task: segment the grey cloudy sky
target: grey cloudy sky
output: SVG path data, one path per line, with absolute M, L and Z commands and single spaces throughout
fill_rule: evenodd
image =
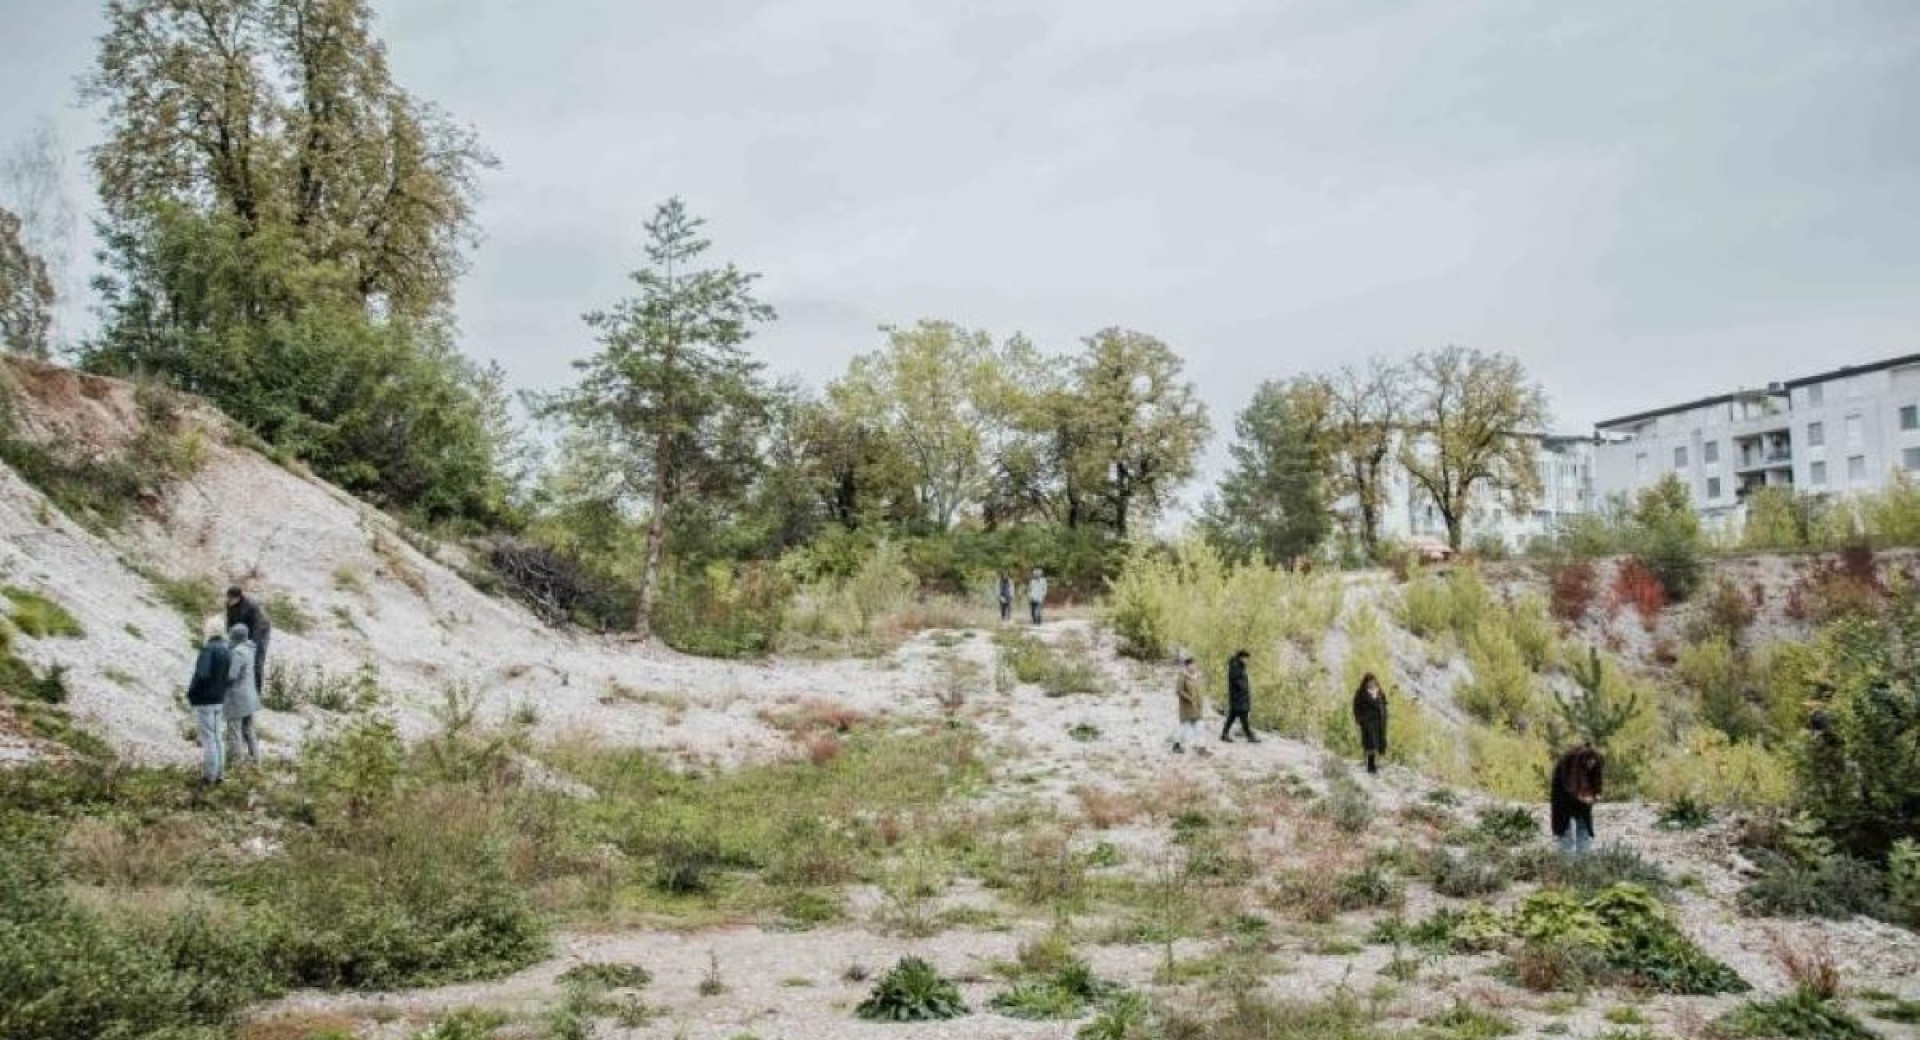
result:
M 504 363 L 520 386 L 554 386 L 591 346 L 577 315 L 619 296 L 647 211 L 674 192 L 707 218 L 722 253 L 761 273 L 782 320 L 756 342 L 771 367 L 819 384 L 877 341 L 876 325 L 939 316 L 1065 349 L 1094 328 L 1117 323 L 1156 333 L 1182 351 L 1222 430 L 1260 379 L 1456 342 L 1521 356 L 1545 383 L 1564 429 L 1681 398 L 1920 349 L 1920 5 L 1904 0 L 1476 3 L 1064 0 L 911 4 L 879 1 L 388 0 L 377 3 L 398 78 L 475 127 L 503 164 L 484 179 L 484 241 L 459 298 L 469 352 Z M 72 80 L 89 63 L 101 6 L 91 0 L 0 0 L 0 143 L 47 115 L 75 149 L 92 140 L 91 114 L 73 108 Z

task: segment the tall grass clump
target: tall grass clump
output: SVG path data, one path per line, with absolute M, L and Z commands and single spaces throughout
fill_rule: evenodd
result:
M 868 656 L 886 651 L 898 633 L 890 632 L 886 620 L 905 611 L 912 605 L 920 583 L 909 568 L 905 551 L 893 541 L 882 540 L 869 547 L 846 576 L 824 575 L 801 584 L 786 612 L 780 642 L 782 649 L 803 653 L 849 653 Z
M 1491 595 L 1476 571 L 1469 567 L 1455 566 L 1443 572 L 1419 571 L 1411 575 L 1401 593 L 1396 613 L 1403 628 L 1424 639 L 1434 639 L 1449 634 L 1464 644 L 1480 628 L 1482 620 L 1493 607 Z

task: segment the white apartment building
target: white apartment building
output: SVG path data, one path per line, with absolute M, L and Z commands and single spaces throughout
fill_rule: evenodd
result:
M 1596 425 L 1599 442 L 1592 452 L 1595 501 L 1632 496 L 1670 472 L 1678 474 L 1691 490 L 1695 504 L 1710 524 L 1738 524 L 1747 494 L 1759 487 L 1782 487 L 1809 494 L 1844 495 L 1882 489 L 1900 470 L 1920 475 L 1920 354 L 1870 363 L 1622 417 Z
M 1536 465 L 1542 490 L 1524 509 L 1516 510 L 1506 491 L 1482 484 L 1464 527 L 1467 542 L 1490 536 L 1500 539 L 1510 550 L 1522 550 L 1531 540 L 1556 533 L 1569 517 L 1593 510 L 1593 440 L 1585 436 L 1537 435 Z M 1394 540 L 1430 539 L 1445 542 L 1446 526 L 1432 497 L 1398 464 L 1391 469 L 1381 523 L 1381 536 Z

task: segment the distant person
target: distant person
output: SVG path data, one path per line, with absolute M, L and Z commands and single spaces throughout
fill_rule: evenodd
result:
M 1229 660 L 1227 676 L 1228 690 L 1228 713 L 1220 736 L 1223 742 L 1232 742 L 1231 730 L 1236 719 L 1240 724 L 1248 743 L 1259 743 L 1258 739 L 1250 728 L 1251 691 L 1247 667 L 1249 652 L 1241 648 Z
M 253 679 L 256 695 L 263 693 L 269 641 L 272 629 L 271 621 L 263 607 L 247 596 L 241 586 L 236 584 L 229 587 L 226 594 L 226 624 L 230 627 L 237 624 L 246 625 L 254 647 L 253 662 Z
M 1196 746 L 1200 738 L 1199 724 L 1202 711 L 1202 705 L 1198 674 L 1192 654 L 1182 650 L 1178 657 L 1178 675 L 1176 681 L 1179 725 L 1173 739 L 1173 752 L 1184 753 L 1189 746 Z
M 1015 593 L 1015 583 L 1008 573 L 1004 570 L 999 573 L 997 584 L 998 601 L 1000 610 L 1000 617 L 1003 624 L 1010 622 Z
M 1367 673 L 1354 693 L 1352 711 L 1359 732 L 1367 770 L 1371 774 L 1378 774 L 1378 757 L 1387 751 L 1388 704 L 1386 694 L 1374 673 Z
M 1043 608 L 1048 591 L 1048 582 L 1043 570 L 1037 566 L 1032 572 L 1027 589 L 1032 624 L 1037 625 L 1042 623 Z
M 228 760 L 238 759 L 243 751 L 249 764 L 259 764 L 259 750 L 254 728 L 255 715 L 261 707 L 261 696 L 255 681 L 255 645 L 250 641 L 248 627 L 237 623 L 228 630 L 228 638 L 231 660 L 228 686 L 224 703 L 224 714 L 227 730 Z
M 198 738 L 203 754 L 203 777 L 207 784 L 218 784 L 223 780 L 225 763 L 223 741 L 224 701 L 228 688 L 232 656 L 223 635 L 217 632 L 208 637 L 198 656 L 187 691 L 187 699 L 195 720 Z
M 1602 793 L 1604 758 L 1590 743 L 1585 743 L 1560 757 L 1553 770 L 1550 789 L 1550 827 L 1563 853 L 1578 855 L 1586 852 L 1594 837 L 1593 804 Z

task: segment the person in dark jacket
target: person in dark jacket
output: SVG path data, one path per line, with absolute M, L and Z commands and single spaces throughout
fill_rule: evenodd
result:
M 1228 711 L 1221 735 L 1222 742 L 1232 742 L 1231 729 L 1236 719 L 1240 724 L 1248 743 L 1260 742 L 1250 727 L 1251 692 L 1247 666 L 1249 652 L 1241 648 L 1230 658 L 1228 666 Z
M 1553 770 L 1550 787 L 1550 828 L 1564 854 L 1584 854 L 1594 837 L 1593 804 L 1602 793 L 1604 758 L 1590 743 L 1584 743 L 1560 757 Z
M 272 630 L 271 621 L 266 612 L 258 603 L 247 597 L 242 587 L 236 584 L 229 587 L 226 594 L 226 626 L 246 625 L 254 648 L 253 679 L 256 695 L 263 694 L 269 638 Z
M 998 575 L 997 589 L 1000 617 L 1003 624 L 1010 622 L 1012 609 L 1015 593 L 1015 584 L 1007 572 L 1003 571 Z
M 208 638 L 197 659 L 187 691 L 187 699 L 194 717 L 199 741 L 203 751 L 203 774 L 206 783 L 215 784 L 222 782 L 224 771 L 224 702 L 229 683 L 231 655 L 223 634 L 215 633 Z
M 1387 749 L 1388 705 L 1385 691 L 1374 674 L 1367 673 L 1354 693 L 1352 709 L 1355 721 L 1360 733 L 1368 773 L 1378 773 L 1378 757 L 1385 754 Z

